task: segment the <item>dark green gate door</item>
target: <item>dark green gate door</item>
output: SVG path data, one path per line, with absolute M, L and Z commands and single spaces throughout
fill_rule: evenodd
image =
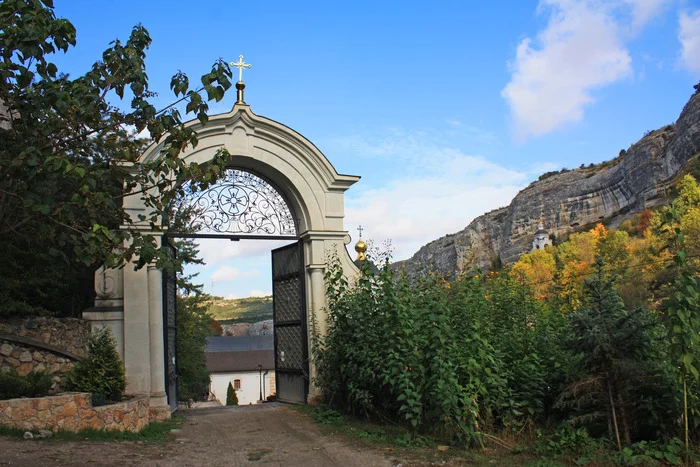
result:
M 282 401 L 300 403 L 305 403 L 308 392 L 309 382 L 305 291 L 302 242 L 295 243 L 272 251 L 273 309 L 275 358 L 275 374 L 277 393 L 277 398 Z
M 177 408 L 178 397 L 177 392 L 177 368 L 176 353 L 177 331 L 177 278 L 175 273 L 169 273 L 163 270 L 163 318 L 165 369 L 165 385 L 168 404 L 174 412 Z M 175 254 L 175 248 L 167 242 L 167 238 L 163 240 L 171 250 L 173 257 Z

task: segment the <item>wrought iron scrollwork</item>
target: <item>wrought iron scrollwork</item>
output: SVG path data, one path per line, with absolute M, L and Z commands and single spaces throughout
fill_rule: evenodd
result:
M 265 180 L 252 173 L 237 169 L 227 169 L 217 182 L 204 191 L 194 191 L 188 182 L 182 188 L 184 195 L 179 197 L 174 207 L 178 213 L 187 212 L 188 221 L 186 231 L 204 233 L 267 235 L 296 235 L 296 227 L 293 216 L 286 202 L 280 193 Z

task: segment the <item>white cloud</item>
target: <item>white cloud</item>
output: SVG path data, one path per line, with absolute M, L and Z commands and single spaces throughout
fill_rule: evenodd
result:
M 290 243 L 289 241 L 271 240 L 243 240 L 235 242 L 224 239 L 199 239 L 195 241 L 199 246 L 200 256 L 207 265 L 212 265 L 235 258 L 238 259 L 258 257 L 269 257 L 271 250 Z
M 395 249 L 393 255 L 395 260 L 406 259 L 418 250 L 421 246 L 446 234 L 456 232 L 466 227 L 472 219 L 494 208 L 507 205 L 522 186 L 513 184 L 507 184 L 492 186 L 471 186 L 467 183 L 437 177 L 429 179 L 410 179 L 396 180 L 384 188 L 365 191 L 358 197 L 348 201 L 346 212 L 346 225 L 351 231 L 358 225 L 365 227 L 364 237 L 374 239 L 376 244 L 388 238 Z M 493 175 L 499 175 L 498 170 Z
M 416 252 L 420 246 L 443 235 L 461 230 L 474 218 L 492 209 L 506 205 L 523 186 L 529 174 L 508 169 L 491 162 L 480 156 L 466 155 L 458 149 L 439 146 L 439 131 L 435 141 L 398 130 L 394 130 L 390 137 L 374 141 L 370 138 L 356 138 L 355 149 L 372 152 L 394 162 L 391 178 L 387 178 L 382 186 L 362 189 L 362 182 L 346 194 L 345 226 L 356 240 L 355 228 L 361 224 L 365 229 L 362 237 L 373 240 L 376 246 L 389 238 L 394 249 L 393 260 L 406 259 Z M 413 160 L 418 160 L 417 171 L 408 167 Z M 352 250 L 354 241 L 348 246 Z M 382 164 L 378 159 L 375 165 Z
M 515 60 L 510 65 L 511 79 L 501 93 L 509 104 L 516 134 L 520 138 L 543 135 L 569 123 L 583 119 L 585 106 L 594 101 L 592 93 L 596 89 L 613 83 L 632 74 L 631 58 L 624 41 L 633 38 L 669 0 L 617 0 L 613 1 L 579 0 L 541 0 L 538 12 L 549 12 L 549 18 L 546 27 L 534 38 L 524 38 L 517 47 Z
M 694 73 L 700 73 L 700 9 L 688 12 L 686 11 L 680 13 L 679 18 L 679 40 L 681 44 L 681 50 L 680 57 L 682 65 L 687 69 Z
M 623 4 L 631 8 L 631 19 L 630 26 L 632 34 L 637 32 L 649 23 L 649 21 L 658 15 L 663 8 L 663 7 L 672 2 L 669 0 L 623 0 Z
M 242 271 L 236 268 L 228 266 L 220 266 L 211 276 L 211 281 L 215 283 L 219 283 L 224 282 L 233 281 L 245 278 L 254 277 L 258 275 L 258 271 Z

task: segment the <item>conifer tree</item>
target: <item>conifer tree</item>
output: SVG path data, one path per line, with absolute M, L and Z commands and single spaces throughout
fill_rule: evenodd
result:
M 117 351 L 115 342 L 109 330 L 105 328 L 91 334 L 89 338 L 87 355 L 78 361 L 67 375 L 69 388 L 75 391 L 81 391 L 103 396 L 112 401 L 119 401 L 126 385 L 124 367 Z
M 226 406 L 237 406 L 239 403 L 237 396 L 236 390 L 233 387 L 232 383 L 230 381 L 229 384 L 227 392 L 227 397 Z
M 642 309 L 627 311 L 614 286 L 615 275 L 606 274 L 603 260 L 598 258 L 595 265 L 595 274 L 584 282 L 585 299 L 583 308 L 569 315 L 573 338 L 566 342 L 566 346 L 576 354 L 580 355 L 579 370 L 583 377 L 570 386 L 564 394 L 561 401 L 575 401 L 578 407 L 587 406 L 589 410 L 582 411 L 573 420 L 580 422 L 591 422 L 605 414 L 607 418 L 609 432 L 621 451 L 623 442 L 630 446 L 636 424 L 633 416 L 644 382 L 656 370 L 652 370 L 650 328 L 655 324 L 648 312 Z

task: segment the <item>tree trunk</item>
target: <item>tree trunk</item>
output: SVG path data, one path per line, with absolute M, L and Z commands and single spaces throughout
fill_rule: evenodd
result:
M 609 401 L 612 417 L 614 429 L 614 432 L 618 447 L 618 451 L 622 452 L 622 447 L 620 439 L 615 407 L 614 401 L 613 399 L 612 388 L 609 382 L 607 382 Z
M 625 405 L 622 396 L 621 391 L 618 390 L 617 393 L 618 406 L 620 414 L 620 420 L 621 422 L 626 446 L 631 446 L 631 432 L 629 423 L 627 417 Z

